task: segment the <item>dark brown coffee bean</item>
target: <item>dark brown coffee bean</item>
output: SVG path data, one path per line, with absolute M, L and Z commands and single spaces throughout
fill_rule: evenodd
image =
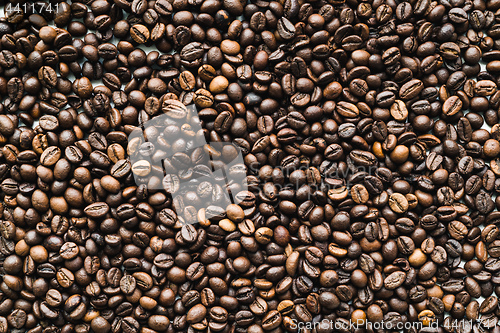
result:
M 38 78 L 41 83 L 50 88 L 52 88 L 56 86 L 57 82 L 57 75 L 53 68 L 52 68 L 48 66 L 42 66 L 38 71 Z
M 295 32 L 296 30 L 294 24 L 285 17 L 283 17 L 278 20 L 277 27 L 278 34 L 285 40 L 289 40 L 293 38 L 295 36 Z
M 452 96 L 447 99 L 443 105 L 443 113 L 448 116 L 452 116 L 458 113 L 462 108 L 462 101 L 457 97 L 459 96 Z
M 109 208 L 109 207 L 106 203 L 102 202 L 98 202 L 90 205 L 86 207 L 84 211 L 89 217 L 98 218 L 102 217 L 108 212 Z
M 398 121 L 404 121 L 408 116 L 408 111 L 406 105 L 400 100 L 396 100 L 392 106 L 391 107 L 391 114 L 394 119 Z
M 406 274 L 402 271 L 398 271 L 391 274 L 385 278 L 384 283 L 385 288 L 389 289 L 389 290 L 397 288 L 403 284 L 406 278 Z
M 359 109 L 353 104 L 346 102 L 339 102 L 337 105 L 337 112 L 341 115 L 348 118 L 354 118 L 358 116 L 359 114 Z
M 128 175 L 132 169 L 131 170 L 130 162 L 122 159 L 123 160 L 118 160 L 112 167 L 110 172 L 112 176 L 116 178 L 120 178 L 124 177 Z
M 50 166 L 54 165 L 58 161 L 61 156 L 61 150 L 59 147 L 55 146 L 51 146 L 46 149 L 45 149 L 40 157 L 40 161 L 42 165 L 46 166 Z
M 121 278 L 120 283 L 120 289 L 123 293 L 128 295 L 134 292 L 136 288 L 136 282 L 135 278 L 131 275 L 125 275 Z
M 349 156 L 355 164 L 357 164 L 363 166 L 372 166 L 376 164 L 377 160 L 375 156 L 371 153 L 366 151 L 356 150 L 352 150 Z
M 409 100 L 414 98 L 418 96 L 423 89 L 424 87 L 423 82 L 417 79 L 413 79 L 406 83 L 402 86 L 399 92 L 399 95 L 402 100 Z
M 146 26 L 139 24 L 134 24 L 130 29 L 130 34 L 132 38 L 135 42 L 139 44 L 143 44 L 147 42 L 150 36 L 150 32 Z

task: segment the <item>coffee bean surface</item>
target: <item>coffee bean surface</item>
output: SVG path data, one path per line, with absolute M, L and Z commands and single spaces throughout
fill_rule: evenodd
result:
M 500 0 L 331 0 L 327 1 L 139 0 L 17 1 L 3 1 L 0 34 L 0 332 L 51 333 L 146 333 L 161 332 L 280 333 L 313 332 L 393 332 L 417 322 L 404 332 L 499 332 L 500 266 Z M 379 330 L 367 322 L 382 323 Z

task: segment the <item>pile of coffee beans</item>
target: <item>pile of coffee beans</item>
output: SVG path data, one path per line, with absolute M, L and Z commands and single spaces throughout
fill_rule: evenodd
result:
M 94 333 L 213 332 L 221 333 L 448 332 L 500 332 L 500 195 L 500 0 L 148 0 L 11 1 L 6 2 L 0 23 L 0 332 L 59 333 Z M 241 152 L 245 164 L 233 172 L 244 175 L 246 188 L 227 184 L 227 188 L 199 186 L 175 202 L 172 197 L 173 176 L 157 177 L 163 168 L 130 159 L 135 152 L 149 157 L 152 141 L 180 154 L 171 160 L 160 154 L 157 159 L 170 163 L 177 178 L 186 179 L 213 167 L 206 156 L 217 156 L 217 165 L 223 168 Z M 171 123 L 145 127 L 146 123 L 168 111 L 183 115 L 194 104 L 201 127 L 199 131 Z M 150 141 L 135 145 L 128 136 L 140 129 Z M 237 200 L 228 204 L 217 198 L 227 192 Z M 211 206 L 192 211 L 190 204 L 209 202 Z M 205 160 L 206 169 L 194 168 Z M 181 132 L 197 140 L 185 140 Z

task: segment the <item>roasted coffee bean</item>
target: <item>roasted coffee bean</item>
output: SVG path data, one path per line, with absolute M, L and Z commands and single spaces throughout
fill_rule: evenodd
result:
M 339 102 L 337 105 L 337 112 L 341 115 L 348 118 L 354 118 L 358 116 L 359 114 L 359 110 L 354 104 L 346 102 Z
M 406 106 L 404 102 L 400 100 L 396 100 L 391 107 L 391 114 L 394 119 L 398 121 L 404 121 L 408 116 L 408 111 Z
M 375 165 L 377 160 L 375 156 L 371 153 L 366 151 L 358 150 L 353 150 L 349 155 L 354 163 L 359 165 L 362 166 L 367 166 L 367 167 Z
M 129 174 L 132 169 L 131 170 L 130 162 L 122 159 L 123 160 L 118 160 L 113 166 L 110 171 L 111 175 L 116 178 L 120 178 L 124 177 Z
M 457 97 L 459 96 L 452 96 L 447 99 L 446 100 L 443 105 L 443 113 L 447 116 L 452 116 L 458 113 L 462 108 L 462 101 Z
M 102 202 L 97 202 L 86 207 L 85 209 L 85 213 L 90 217 L 92 217 L 97 218 L 102 217 L 108 212 L 109 208 L 109 207 L 106 203 Z
M 402 100 L 409 100 L 414 98 L 418 96 L 423 89 L 424 87 L 423 82 L 417 79 L 413 79 L 406 83 L 402 86 L 399 92 L 399 95 Z
M 135 42 L 139 44 L 143 44 L 147 42 L 150 36 L 150 32 L 147 27 L 141 24 L 134 24 L 130 29 L 130 35 Z
M 41 83 L 50 88 L 52 88 L 56 86 L 57 82 L 57 74 L 54 70 L 54 69 L 48 66 L 42 66 L 38 71 L 38 78 Z
M 407 211 L 409 206 L 408 201 L 405 196 L 399 193 L 395 193 L 389 197 L 389 205 L 392 210 L 397 213 L 403 213 Z

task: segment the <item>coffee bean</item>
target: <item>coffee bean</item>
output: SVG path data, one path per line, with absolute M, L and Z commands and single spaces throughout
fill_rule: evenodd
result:
M 121 329 L 126 333 L 134 333 L 139 332 L 139 327 L 140 329 L 139 323 L 133 317 L 127 316 L 129 317 L 124 317 L 121 322 Z
M 406 274 L 404 272 L 398 271 L 391 274 L 385 278 L 384 283 L 385 288 L 389 289 L 389 290 L 397 288 L 403 284 L 406 278 Z
M 125 160 L 121 159 L 123 160 L 118 160 L 113 166 L 110 171 L 111 175 L 116 178 L 120 178 L 124 177 L 129 174 L 132 169 L 129 161 Z M 119 184 L 118 185 L 114 184 L 113 185 L 113 190 L 116 191 Z
M 357 164 L 363 166 L 371 166 L 375 165 L 377 160 L 375 156 L 371 153 L 366 151 L 358 150 L 352 150 L 349 156 L 355 164 Z
M 267 330 L 271 330 L 278 327 L 280 324 L 282 319 L 281 317 L 281 313 L 276 310 L 273 310 L 269 312 L 264 316 L 262 324 L 264 329 Z
M 399 91 L 399 95 L 402 100 L 409 100 L 414 98 L 418 96 L 422 91 L 424 87 L 423 82 L 417 79 L 413 79 L 403 85 Z
M 448 116 L 452 116 L 458 113 L 462 108 L 462 101 L 457 97 L 459 96 L 452 96 L 447 99 L 443 105 L 443 113 Z
M 436 154 L 438 153 L 432 152 L 427 156 L 425 163 L 426 163 L 426 166 L 429 170 L 434 171 L 438 169 L 443 161 L 443 156 Z
M 194 89 L 196 83 L 196 79 L 194 75 L 190 72 L 188 71 L 183 71 L 179 76 L 179 83 L 182 89 L 188 91 Z
M 79 148 L 75 146 L 67 146 L 65 150 L 65 156 L 67 160 L 74 164 L 80 163 L 83 158 L 83 154 Z
M 355 184 L 351 189 L 351 196 L 354 201 L 355 202 L 359 204 L 361 203 L 362 204 L 366 203 L 369 199 L 369 194 L 367 190 L 364 186 L 360 184 Z
M 337 112 L 341 115 L 348 118 L 354 118 L 358 116 L 359 114 L 359 109 L 353 104 L 346 102 L 339 102 L 337 105 Z
M 42 165 L 46 166 L 50 166 L 54 165 L 58 161 L 61 156 L 61 150 L 59 147 L 55 146 L 51 146 L 46 149 L 45 149 L 40 157 L 40 161 Z
M 60 248 L 59 253 L 60 255 L 63 259 L 68 260 L 72 259 L 78 256 L 79 252 L 79 248 L 78 248 L 77 244 L 76 244 L 72 242 L 67 242 Z
M 41 83 L 50 88 L 52 88 L 56 86 L 57 82 L 57 75 L 53 68 L 52 68 L 48 66 L 42 66 L 38 71 L 38 78 Z
M 394 119 L 398 121 L 404 121 L 408 116 L 408 111 L 406 106 L 403 101 L 397 99 L 391 107 L 391 114 Z
M 163 0 L 160 0 L 155 3 L 154 8 L 160 15 L 169 15 L 172 13 L 173 9 L 171 4 L 167 1 Z
M 150 32 L 146 26 L 139 24 L 134 24 L 130 29 L 130 34 L 132 38 L 135 42 L 139 44 L 143 44 L 147 42 L 150 36 Z
M 479 95 L 480 96 L 488 96 L 492 95 L 497 91 L 497 87 L 495 83 L 493 81 L 489 80 L 480 80 L 475 84 L 474 89 L 475 94 Z
M 232 114 L 228 111 L 222 111 L 217 117 L 214 122 L 214 129 L 218 132 L 223 133 L 228 131 L 233 123 L 233 118 Z
M 120 289 L 123 293 L 128 295 L 134 292 L 136 287 L 136 282 L 135 278 L 131 275 L 125 275 L 121 278 L 120 283 Z
M 87 206 L 84 211 L 89 217 L 98 218 L 102 217 L 108 212 L 109 208 L 109 207 L 106 203 L 102 202 L 97 202 Z
M 134 174 L 138 176 L 143 177 L 147 176 L 150 172 L 151 170 L 151 166 L 149 162 L 145 160 L 141 160 L 137 162 L 136 162 L 132 165 L 131 169 Z

